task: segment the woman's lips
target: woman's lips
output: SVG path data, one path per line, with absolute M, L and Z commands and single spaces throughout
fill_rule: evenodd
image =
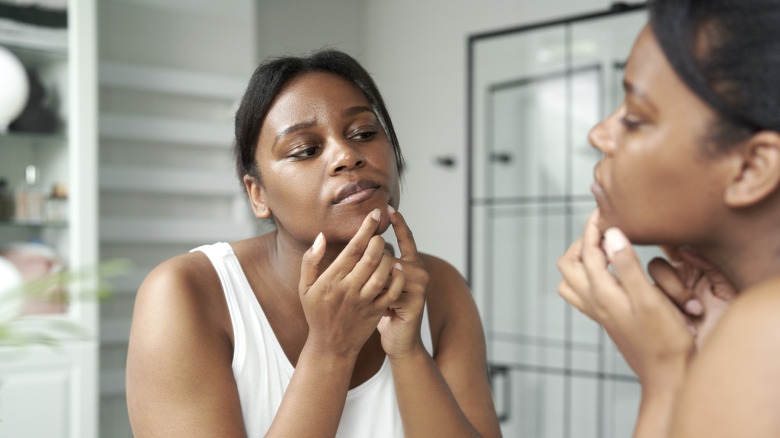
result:
M 360 202 L 372 196 L 380 186 L 372 181 L 361 180 L 346 185 L 340 190 L 333 203 L 339 205 Z
M 596 181 L 594 181 L 591 186 L 591 192 L 597 197 L 603 197 L 605 194 L 603 187 Z
M 371 197 L 376 190 L 376 188 L 366 188 L 368 189 L 363 189 L 349 195 L 342 199 L 335 204 L 340 205 L 359 202 Z

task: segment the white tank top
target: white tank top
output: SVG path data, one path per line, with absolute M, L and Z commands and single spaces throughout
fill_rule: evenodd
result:
M 248 438 L 263 437 L 270 427 L 294 372 L 294 368 L 283 351 L 263 311 L 252 290 L 236 256 L 228 243 L 221 242 L 211 245 L 204 245 L 191 251 L 201 251 L 207 255 L 217 272 L 225 294 L 234 333 L 234 347 L 232 367 L 240 399 L 241 408 Z M 388 438 L 403 437 L 403 430 L 396 397 L 391 368 L 387 357 L 376 374 L 360 385 L 348 391 L 336 438 Z M 422 341 L 427 351 L 432 355 L 432 342 L 426 307 L 423 313 L 421 332 Z

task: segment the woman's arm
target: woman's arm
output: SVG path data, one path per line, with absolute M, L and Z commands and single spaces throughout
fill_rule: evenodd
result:
M 231 368 L 232 346 L 221 319 L 230 323 L 225 302 L 217 276 L 204 255 L 195 253 L 180 256 L 164 263 L 153 270 L 142 284 L 137 294 L 130 337 L 127 364 L 127 399 L 131 425 L 135 437 L 246 437 L 238 395 Z
M 648 279 L 631 245 L 618 229 L 607 230 L 603 239 L 597 227 L 598 215 L 597 209 L 588 220 L 582 238 L 575 242 L 559 260 L 558 266 L 564 276 L 558 289 L 562 297 L 592 319 L 603 326 L 638 377 L 642 386 L 642 399 L 634 437 L 663 437 L 668 435 L 678 393 L 686 374 L 689 362 L 694 352 L 693 338 L 687 327 L 686 318 L 669 297 Z M 686 287 L 677 276 L 671 276 L 667 281 L 677 282 L 676 288 Z
M 398 240 L 402 263 L 407 282 L 402 298 L 391 306 L 394 311 L 383 319 L 379 326 L 382 342 L 391 364 L 405 435 L 409 437 L 500 437 L 500 430 L 489 387 L 484 336 L 479 316 L 469 289 L 462 277 L 451 265 L 435 257 L 418 254 L 410 231 L 399 213 L 391 211 L 391 220 Z M 420 321 L 426 297 L 435 351 L 433 358 L 425 349 L 420 339 Z

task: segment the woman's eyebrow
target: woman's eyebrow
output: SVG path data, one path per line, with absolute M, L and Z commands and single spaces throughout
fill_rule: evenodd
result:
M 288 127 L 279 132 L 275 138 L 274 145 L 280 141 L 284 137 L 290 134 L 303 130 L 310 128 L 316 124 L 316 122 L 312 120 L 313 121 L 308 121 L 295 124 Z
M 629 94 L 640 100 L 650 107 L 651 110 L 658 112 L 656 105 L 649 99 L 643 89 L 636 86 L 627 80 L 623 79 L 623 87 L 626 94 L 629 95 Z
M 353 116 L 359 114 L 363 112 L 369 112 L 374 113 L 373 109 L 369 107 L 365 106 L 354 106 L 347 109 L 342 112 L 342 115 L 346 117 Z

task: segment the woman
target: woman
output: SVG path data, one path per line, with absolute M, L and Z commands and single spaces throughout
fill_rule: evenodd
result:
M 261 65 L 254 73 L 236 115 L 236 164 L 256 218 L 273 220 L 277 230 L 247 240 L 204 246 L 165 262 L 151 272 L 138 291 L 127 364 L 128 407 L 135 436 L 221 437 L 266 436 L 305 437 L 500 436 L 488 383 L 484 339 L 479 317 L 466 283 L 452 266 L 434 256 L 418 253 L 412 234 L 397 209 L 403 160 L 391 122 L 380 95 L 366 71 L 352 58 L 338 51 L 324 51 L 305 58 L 279 58 Z M 380 235 L 392 225 L 401 257 L 393 256 Z
M 588 221 L 583 235 L 558 261 L 563 278 L 558 291 L 567 301 L 604 326 L 637 375 L 643 388 L 635 437 L 775 437 L 780 430 L 780 417 L 774 412 L 780 404 L 780 262 L 780 83 L 777 79 L 780 64 L 780 2 L 761 0 L 661 0 L 651 3 L 651 22 L 640 32 L 625 70 L 625 100 L 618 110 L 592 130 L 589 141 L 604 154 L 594 173 L 593 191 L 599 206 Z M 698 303 L 714 302 L 723 307 L 717 296 L 728 297 L 732 283 L 737 295 L 718 320 L 718 310 L 703 320 L 706 339 L 695 339 L 687 327 L 689 321 L 679 307 L 686 297 L 704 292 Z M 676 249 L 673 265 L 654 259 L 647 268 L 652 280 L 646 277 L 630 243 L 662 245 Z

